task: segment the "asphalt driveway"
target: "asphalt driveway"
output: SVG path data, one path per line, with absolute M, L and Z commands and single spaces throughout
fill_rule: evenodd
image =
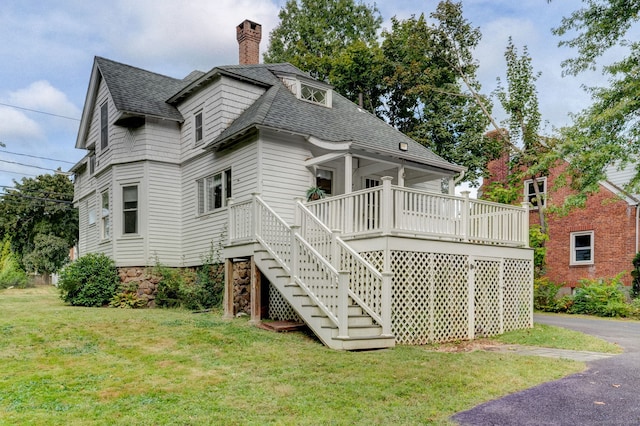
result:
M 589 362 L 587 371 L 555 381 L 546 383 L 478 406 L 470 410 L 453 415 L 452 420 L 462 425 L 640 425 L 640 321 L 621 321 L 546 315 L 535 315 L 534 322 L 569 328 L 590 334 L 620 345 L 625 350 L 623 354 L 608 358 Z

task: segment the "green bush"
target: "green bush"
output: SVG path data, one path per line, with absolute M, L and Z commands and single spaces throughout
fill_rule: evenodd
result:
M 143 308 L 147 306 L 147 301 L 144 299 L 139 297 L 137 291 L 137 284 L 133 283 L 126 284 L 122 282 L 119 286 L 119 292 L 115 294 L 109 303 L 109 307 L 128 309 L 132 309 Z
M 224 286 L 224 270 L 212 245 L 210 252 L 202 258 L 203 266 L 193 269 L 185 268 L 179 269 L 166 267 L 157 262 L 154 272 L 162 278 L 159 280 L 155 302 L 156 306 L 169 308 L 180 307 L 192 310 L 201 310 L 220 306 L 222 302 Z
M 0 289 L 11 287 L 23 288 L 28 286 L 29 281 L 26 273 L 20 266 L 15 254 L 11 250 L 9 238 L 6 238 L 0 251 Z
M 91 253 L 81 257 L 76 261 L 68 265 L 61 271 L 58 283 L 61 298 L 66 302 L 76 306 L 105 306 L 110 302 L 118 290 L 119 278 L 114 263 L 110 258 L 103 254 Z
M 640 297 L 640 253 L 637 253 L 632 261 L 633 266 L 634 268 L 631 272 L 631 276 L 633 277 L 632 284 L 630 291 L 630 296 L 632 299 L 636 299 Z
M 534 309 L 545 312 L 556 312 L 557 294 L 562 285 L 552 284 L 546 277 L 534 279 Z
M 569 311 L 571 313 L 613 317 L 622 316 L 628 316 L 630 312 L 630 307 L 626 302 L 626 298 L 622 283 L 621 274 L 611 279 L 590 280 L 586 279 L 580 280 L 581 287 L 578 288 L 573 298 L 573 304 Z

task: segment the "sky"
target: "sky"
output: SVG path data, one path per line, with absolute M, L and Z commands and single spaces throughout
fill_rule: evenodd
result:
M 286 0 L 4 0 L 0 10 L 0 141 L 7 146 L 0 148 L 0 192 L 25 177 L 32 177 L 59 169 L 67 171 L 86 154 L 74 147 L 94 57 L 99 56 L 181 79 L 194 70 L 207 71 L 216 66 L 239 63 L 235 27 L 246 19 L 261 23 L 263 34 L 260 51 L 267 51 L 269 35 L 279 22 L 278 14 Z M 478 76 L 486 95 L 496 89 L 496 77 L 504 78 L 505 66 L 504 53 L 510 35 L 520 53 L 526 45 L 533 60 L 533 68 L 542 73 L 537 85 L 541 115 L 548 124 L 543 133 L 550 134 L 554 128 L 570 123 L 569 113 L 577 113 L 589 105 L 590 99 L 581 86 L 605 83 L 599 73 L 592 73 L 574 77 L 562 77 L 561 62 L 574 54 L 570 49 L 557 47 L 560 38 L 551 34 L 551 28 L 559 26 L 562 18 L 582 6 L 579 0 L 463 0 L 463 14 L 484 36 L 474 55 L 480 66 Z M 394 16 L 401 19 L 433 12 L 438 1 L 398 0 L 377 0 L 376 4 L 384 21 L 383 28 L 390 29 L 390 19 Z

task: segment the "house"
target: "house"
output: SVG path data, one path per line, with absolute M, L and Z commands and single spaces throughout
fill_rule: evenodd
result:
M 526 209 L 458 197 L 442 191 L 444 181 L 453 192 L 454 182 L 464 169 L 445 160 L 333 91 L 332 87 L 287 64 L 258 64 L 261 25 L 246 20 L 237 27 L 240 55 L 240 65 L 222 66 L 176 79 L 99 57 L 95 58 L 76 145 L 89 153 L 75 167 L 75 201 L 80 217 L 79 253 L 102 252 L 113 258 L 123 277 L 137 277 L 157 261 L 172 267 L 198 266 L 212 244 L 222 244 L 226 270 L 225 313 L 230 317 L 245 308 L 256 323 L 264 319 L 304 321 L 322 342 L 335 349 L 361 349 L 469 338 L 532 326 L 532 252 L 528 247 Z M 307 189 L 319 185 L 328 196 L 313 202 L 303 201 Z M 241 304 L 238 276 L 249 277 L 249 303 Z
M 578 286 L 581 279 L 592 279 L 611 278 L 623 272 L 622 280 L 625 285 L 631 285 L 632 259 L 638 251 L 639 237 L 639 213 L 638 206 L 640 199 L 637 195 L 630 194 L 622 189 L 632 178 L 632 170 L 618 170 L 614 167 L 610 167 L 607 172 L 608 180 L 600 182 L 599 191 L 588 197 L 584 208 L 573 208 L 567 215 L 546 211 L 546 220 L 549 239 L 546 243 L 546 265 L 544 275 L 552 283 L 561 284 L 563 293 L 571 293 Z M 548 176 L 537 177 L 535 181 L 542 196 L 542 201 L 546 207 L 563 205 L 564 201 L 571 193 L 571 189 L 566 186 L 556 188 L 555 182 L 568 165 L 563 160 L 550 170 Z M 507 154 L 491 162 L 488 167 L 490 174 L 482 186 L 486 187 L 493 182 L 506 182 L 509 172 Z M 539 224 L 540 220 L 537 209 L 533 178 L 522 181 L 521 191 L 525 200 L 531 202 L 530 217 L 530 224 Z

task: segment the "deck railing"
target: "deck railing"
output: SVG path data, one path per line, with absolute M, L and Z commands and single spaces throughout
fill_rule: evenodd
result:
M 229 202 L 229 238 L 232 243 L 244 241 L 249 239 L 258 241 L 328 317 L 339 328 L 339 336 L 347 336 L 349 298 L 371 316 L 382 328 L 383 335 L 389 335 L 391 328 L 391 274 L 380 273 L 342 240 L 337 233 L 330 230 L 299 201 L 296 206 L 296 225 L 290 226 L 275 213 L 258 195 L 254 195 L 252 200 L 240 203 Z M 247 220 L 249 225 L 241 225 L 237 222 Z
M 340 229 L 344 237 L 355 237 L 369 234 L 398 235 L 407 235 L 418 238 L 437 238 L 465 242 L 522 247 L 528 247 L 528 210 L 526 206 L 514 206 L 469 198 L 468 193 L 464 193 L 462 197 L 435 193 L 390 185 L 392 179 L 385 177 L 381 186 L 311 202 L 306 205 L 312 213 L 331 229 Z

